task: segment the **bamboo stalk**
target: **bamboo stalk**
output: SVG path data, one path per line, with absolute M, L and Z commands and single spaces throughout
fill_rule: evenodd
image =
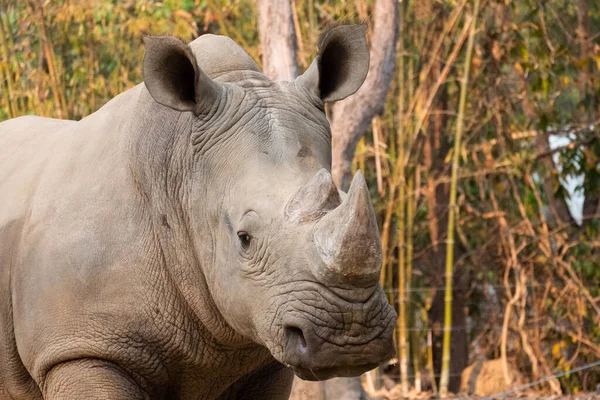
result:
M 358 157 L 354 157 L 356 158 L 357 166 L 355 169 L 360 169 L 361 171 L 365 171 L 365 147 L 366 149 L 365 141 L 364 137 L 362 137 L 357 145 L 356 155 L 357 153 Z
M 207 0 L 207 3 L 210 10 L 217 15 L 216 21 L 219 26 L 219 32 L 221 35 L 230 36 L 226 25 L 224 21 L 224 17 L 223 16 L 221 3 L 213 0 Z
M 408 197 L 407 195 L 406 218 L 406 263 L 407 287 L 410 291 L 412 284 L 413 256 L 414 256 L 413 239 L 414 211 L 415 204 L 414 185 L 414 176 L 410 176 L 407 187 Z M 413 330 L 410 334 L 410 350 L 412 350 L 413 363 L 415 382 L 415 389 L 417 393 L 421 393 L 421 376 L 419 358 L 419 354 L 417 344 L 417 332 Z M 409 291 L 407 298 L 408 311 L 414 326 L 416 319 Z
M 389 234 L 393 210 L 395 192 L 396 188 L 392 181 L 389 185 L 389 196 L 386 207 L 386 210 L 382 227 L 381 237 L 382 245 L 382 269 L 380 277 L 380 283 L 383 288 L 388 289 L 385 285 L 387 281 L 386 276 L 386 271 L 388 267 L 390 250 L 389 247 Z
M 8 14 L 7 12 L 3 12 L 0 18 L 4 24 L 5 30 L 6 35 L 7 33 L 8 46 L 9 44 L 10 48 L 14 48 L 15 43 L 14 42 L 14 37 L 12 32 L 10 28 L 10 23 L 8 18 Z
M 470 28 L 463 75 L 460 81 L 461 85 L 458 115 L 453 157 L 448 220 L 448 225 L 446 255 L 446 278 L 445 301 L 444 329 L 442 363 L 442 368 L 440 382 L 440 396 L 445 397 L 448 392 L 451 344 L 452 308 L 453 274 L 454 229 L 456 213 L 457 182 L 461 141 L 463 130 L 469 74 L 474 41 L 477 17 L 479 9 L 480 0 L 475 0 L 473 15 Z
M 389 227 L 391 219 L 393 199 L 395 190 L 393 187 L 390 187 L 390 196 L 382 229 L 382 251 L 383 253 L 382 268 L 380 275 L 380 283 L 383 288 L 389 288 L 387 280 L 388 275 L 387 271 L 391 271 L 391 265 L 388 265 L 389 241 Z M 377 116 L 372 119 L 372 129 L 374 146 L 377 184 L 378 192 L 382 198 L 385 194 L 383 187 L 383 181 L 381 167 L 381 161 L 380 154 L 381 148 L 380 144 L 381 132 L 381 118 Z M 381 378 L 379 373 L 379 369 L 375 369 L 366 374 L 373 390 L 378 389 Z M 393 296 L 388 295 L 388 299 L 393 305 Z M 361 140 L 364 146 L 364 136 Z M 364 169 L 364 157 L 363 159 L 363 171 Z
M 315 33 L 317 32 L 317 19 L 314 11 L 315 9 L 314 0 L 308 0 L 307 8 L 308 10 L 308 14 L 309 30 L 312 34 L 311 39 L 311 44 L 315 43 L 316 41 Z
M 48 69 L 58 118 L 67 117 L 67 109 L 64 94 L 60 89 L 58 82 L 58 78 L 53 48 L 52 48 L 45 24 L 45 18 L 43 10 L 43 4 L 39 0 L 31 2 L 34 9 L 37 9 L 39 21 L 40 39 L 40 45 L 47 61 Z
M 303 67 L 307 67 L 304 57 L 304 50 L 302 34 L 297 9 L 298 7 L 295 0 L 291 0 L 291 5 L 293 24 L 296 38 L 297 54 L 296 59 L 297 57 L 297 63 Z
M 405 195 L 406 191 L 404 163 L 405 155 L 405 131 L 402 123 L 404 118 L 405 98 L 405 84 L 404 77 L 405 73 L 404 62 L 404 42 L 403 38 L 404 24 L 404 5 L 399 6 L 399 21 L 400 37 L 398 41 L 399 51 L 398 71 L 399 89 L 397 117 L 398 128 L 397 129 L 397 158 L 396 167 L 398 170 L 398 199 L 396 211 L 398 224 L 398 300 L 399 316 L 397 329 L 398 335 L 398 357 L 400 373 L 401 389 L 402 396 L 407 396 L 409 391 L 408 370 L 408 351 L 407 330 L 406 268 L 405 225 Z
M 2 72 L 2 75 L 0 75 L 1 80 L 0 81 L 0 86 L 2 90 L 3 95 L 7 102 L 6 105 L 7 115 L 8 119 L 15 117 L 10 100 L 11 95 L 10 94 L 10 90 L 7 85 L 4 84 L 4 81 L 8 81 L 8 79 L 4 76 L 9 74 L 9 72 L 5 70 L 7 69 L 2 67 L 1 69 L 0 67 L 0 72 Z M 0 107 L 2 105 L 1 101 L 0 103 Z
M 455 44 L 451 53 L 445 62 L 445 66 L 428 96 L 424 99 L 426 85 L 419 85 L 417 89 L 413 93 L 412 89 L 413 85 L 409 80 L 409 93 L 413 97 L 404 113 L 404 116 L 401 125 L 404 129 L 408 129 L 411 119 L 415 117 L 414 113 L 420 115 L 416 120 L 414 130 L 411 125 L 412 134 L 410 143 L 406 145 L 409 156 L 411 151 L 422 128 L 426 123 L 430 110 L 439 88 L 445 81 L 468 35 L 470 25 L 472 21 L 468 19 L 463 28 L 459 38 Z M 399 182 L 399 178 L 400 169 L 396 168 L 391 182 Z M 413 58 L 409 59 L 409 79 L 412 79 Z M 405 168 L 409 160 L 409 157 L 406 157 L 402 162 Z M 422 102 L 424 102 L 423 108 L 419 108 Z M 420 72 L 419 76 L 424 76 Z
M 8 51 L 9 45 L 7 38 L 7 32 L 9 29 L 8 25 L 5 30 L 3 21 L 0 18 L 0 42 L 2 49 L 2 56 L 5 61 L 4 65 L 2 69 L 4 72 L 4 77 L 6 81 L 6 87 L 5 94 L 7 101 L 8 118 L 15 118 L 18 114 L 18 108 L 14 98 L 15 96 L 14 85 L 13 80 L 9 66 L 10 62 L 10 56 Z
M 431 59 L 425 67 L 420 73 L 423 78 L 427 77 L 430 73 L 435 62 L 437 62 L 437 58 L 440 51 L 445 40 L 455 25 L 466 3 L 466 0 L 462 0 L 460 4 L 454 9 L 447 24 L 444 26 L 444 30 L 436 42 L 431 53 Z M 421 97 L 425 94 L 426 86 L 424 85 L 418 87 L 411 102 L 409 103 L 403 124 L 408 125 L 409 120 L 412 116 L 417 103 L 421 101 Z M 412 75 L 408 77 L 412 80 Z M 413 61 L 412 57 L 409 61 Z
M 405 205 L 404 201 L 406 189 L 404 179 L 403 163 L 404 151 L 403 146 L 400 146 L 399 161 L 396 168 L 401 168 L 400 175 L 400 182 L 397 209 L 398 231 L 398 299 L 399 306 L 398 331 L 398 357 L 400 370 L 402 395 L 406 396 L 409 390 L 408 377 L 408 344 L 406 338 L 407 328 L 406 324 L 407 320 L 406 308 L 407 310 L 406 291 L 406 260 L 405 256 L 406 252 L 405 241 Z
M 383 257 L 382 264 L 382 269 L 380 275 L 380 284 L 386 292 L 386 296 L 390 304 L 394 305 L 394 300 L 392 290 L 392 274 L 390 262 L 389 235 L 392 213 L 393 215 L 393 209 L 395 188 L 390 183 L 390 192 L 383 224 L 382 229 L 382 253 Z
M 46 103 L 45 86 L 45 75 L 43 69 L 44 56 L 40 46 L 39 52 L 36 60 L 38 61 L 37 66 L 35 80 L 35 96 L 32 96 L 32 101 L 36 106 L 38 115 L 45 115 L 45 110 L 42 105 Z
M 415 391 L 417 394 L 422 392 L 422 379 L 420 365 L 420 355 L 418 349 L 418 337 L 417 332 L 412 330 L 409 337 L 413 360 L 414 378 Z M 411 320 L 416 321 L 413 314 Z
M 431 108 L 441 85 L 446 82 L 446 79 L 461 49 L 463 44 L 467 37 L 472 21 L 470 18 L 463 28 L 460 36 L 447 60 L 446 60 L 444 68 L 436 81 L 423 107 L 416 124 L 414 130 L 411 143 L 409 147 L 411 149 L 417 141 L 417 139 L 422 129 L 429 117 Z
M 88 23 L 89 25 L 87 30 L 88 44 L 88 82 L 90 93 L 88 108 L 85 112 L 92 113 L 96 110 L 96 81 L 95 83 L 96 70 L 95 66 L 96 64 L 96 60 L 95 56 L 96 52 L 96 43 L 93 36 L 94 19 L 92 14 L 90 13 Z M 92 6 L 91 2 L 87 5 L 91 8 Z
M 427 368 L 431 383 L 432 387 L 432 392 L 434 396 L 437 394 L 437 386 L 435 377 L 435 373 L 433 365 L 433 353 L 432 338 L 432 334 L 431 329 L 427 329 Z M 424 317 L 427 321 L 427 325 L 429 325 L 427 318 L 427 311 L 423 310 Z

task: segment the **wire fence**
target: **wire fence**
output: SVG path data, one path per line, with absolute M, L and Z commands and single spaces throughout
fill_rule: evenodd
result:
M 541 283 L 539 284 L 516 285 L 490 284 L 484 284 L 465 287 L 457 286 L 453 286 L 453 291 L 471 291 L 477 289 L 499 289 L 503 290 L 508 289 L 514 289 L 518 287 L 537 288 L 545 288 L 549 287 L 564 288 L 568 286 L 576 287 L 571 284 L 561 283 L 554 283 L 550 285 Z M 442 291 L 446 290 L 445 286 L 441 286 L 437 287 L 433 286 L 425 286 L 421 287 L 414 287 L 406 288 L 405 293 L 416 292 L 427 292 Z M 385 294 L 395 294 L 399 293 L 399 289 L 384 289 Z
M 504 308 L 503 299 L 505 297 L 501 291 L 515 289 L 518 287 L 552 289 L 550 288 L 561 289 L 570 287 L 574 290 L 578 290 L 576 286 L 566 283 L 555 283 L 551 284 L 508 285 L 496 284 L 487 284 L 465 287 L 454 287 L 452 291 L 459 292 L 464 292 L 473 291 L 478 289 L 498 291 L 490 295 L 496 297 L 493 301 L 486 304 L 491 307 L 495 307 L 499 309 L 499 315 L 501 315 Z M 406 326 L 405 331 L 426 331 L 430 330 L 443 331 L 453 331 L 474 330 L 473 322 L 465 326 L 453 326 L 449 328 L 445 328 L 442 326 L 429 327 L 421 326 Z M 544 324 L 553 322 L 551 319 L 542 315 L 529 315 L 530 322 L 520 327 L 523 329 L 538 328 Z M 440 291 L 445 291 L 446 287 L 414 287 L 405 289 L 405 296 L 408 297 L 412 293 L 428 293 Z M 461 306 L 469 308 L 472 306 L 482 306 L 482 300 L 462 299 Z M 398 289 L 387 289 L 383 291 L 389 295 L 397 296 L 400 292 Z M 407 298 L 407 303 L 414 304 L 419 308 L 424 306 L 420 301 L 416 301 Z M 490 331 L 501 331 L 503 327 L 492 327 L 488 326 L 483 330 Z M 469 315 L 472 321 L 478 321 L 478 315 Z M 490 323 L 490 315 L 486 315 L 486 322 Z M 595 300 L 600 303 L 600 296 Z M 397 298 L 395 298 L 394 303 L 397 303 Z
M 492 319 L 490 314 L 482 315 L 468 315 L 469 322 L 462 326 L 454 325 L 446 328 L 438 323 L 433 324 L 424 320 L 422 325 L 414 323 L 403 328 L 407 332 L 433 332 L 437 334 L 448 330 L 455 332 L 463 331 L 476 333 L 477 339 L 486 334 L 500 333 L 504 330 L 502 317 L 505 311 L 506 303 L 506 292 L 525 287 L 529 290 L 541 289 L 546 290 L 563 290 L 570 287 L 574 290 L 578 290 L 577 286 L 569 282 L 555 281 L 551 282 L 535 283 L 520 285 L 511 284 L 507 285 L 496 283 L 486 283 L 452 288 L 456 292 L 468 292 L 479 291 L 494 298 L 483 305 L 481 300 L 474 300 L 470 299 L 460 304 L 467 308 L 474 306 L 482 306 L 496 308 L 497 319 Z M 595 374 L 600 372 L 600 359 L 572 368 L 563 365 L 563 369 L 553 371 L 553 373 L 534 380 L 534 374 L 519 371 L 520 377 L 524 380 L 533 380 L 527 383 L 481 399 L 491 400 L 517 394 L 521 394 L 529 389 L 553 380 L 584 371 L 591 371 Z M 527 306 L 527 322 L 519 325 L 518 330 L 545 329 L 554 326 L 557 331 L 563 332 L 565 327 L 558 321 L 549 316 L 532 313 L 532 306 Z M 405 298 L 412 297 L 410 293 L 433 294 L 439 291 L 446 291 L 446 286 L 419 286 L 407 288 L 405 292 Z M 440 378 L 441 374 L 429 370 L 423 365 L 419 376 L 425 385 L 428 380 Z M 388 369 L 386 375 L 394 378 L 398 378 L 399 371 L 393 371 L 399 364 L 387 364 Z M 394 296 L 394 303 L 397 303 L 398 289 L 385 289 L 385 294 Z M 417 309 L 424 307 L 423 301 L 410 300 L 407 302 Z M 412 381 L 417 377 L 412 371 L 407 377 Z M 450 377 L 462 377 L 463 373 L 450 373 Z M 600 302 L 600 296 L 591 299 L 591 301 Z M 502 379 L 502 377 L 489 377 L 486 379 Z M 382 383 L 383 375 L 377 380 Z M 509 331 L 513 331 L 509 325 Z M 399 325 L 396 329 L 400 329 Z
M 482 397 L 481 400 L 491 400 L 499 398 L 503 398 L 509 395 L 520 394 L 527 390 L 552 380 L 594 368 L 599 367 L 600 371 L 600 360 L 599 360 L 571 369 L 565 370 L 558 370 L 537 380 L 512 388 L 508 390 L 491 395 L 486 397 Z M 431 380 L 432 376 L 425 370 L 418 378 Z M 462 377 L 462 374 L 450 373 L 448 377 Z M 413 374 L 408 374 L 408 380 L 414 380 L 417 376 Z M 434 374 L 433 379 L 440 378 L 441 374 Z M 383 379 L 381 376 L 378 380 L 381 382 Z M 494 379 L 494 377 L 489 377 L 489 379 Z
M 556 372 L 552 374 L 533 382 L 519 386 L 503 392 L 498 393 L 488 397 L 484 397 L 482 400 L 489 400 L 504 397 L 508 395 L 518 393 L 526 390 L 542 383 L 544 383 L 554 379 L 557 379 L 564 376 L 585 370 L 600 366 L 600 360 L 566 371 Z

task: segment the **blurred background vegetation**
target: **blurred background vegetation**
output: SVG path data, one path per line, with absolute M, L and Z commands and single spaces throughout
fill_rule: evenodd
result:
M 600 134 L 600 2 L 588 0 L 482 0 L 477 21 L 465 103 L 463 140 L 459 147 L 452 301 L 452 363 L 450 374 L 452 390 L 457 390 L 461 371 L 470 363 L 496 358 L 518 370 L 522 382 L 530 382 L 558 371 L 568 371 L 600 359 Z M 379 219 L 385 256 L 382 281 L 392 303 L 404 308 L 404 317 L 399 320 L 398 341 L 407 343 L 399 357 L 411 361 L 403 379 L 408 387 L 432 390 L 440 368 L 443 330 L 446 244 L 452 163 L 469 25 L 473 14 L 473 2 L 464 0 L 404 0 L 399 4 L 400 20 L 396 67 L 383 112 L 376 117 L 357 147 L 352 165 L 365 171 Z M 111 98 L 141 81 L 142 34 L 173 34 L 189 41 L 206 32 L 229 35 L 260 64 L 261 54 L 255 2 L 247 0 L 0 0 L 0 120 L 31 114 L 57 118 L 79 119 L 97 110 Z M 372 29 L 374 0 L 292 0 L 299 70 L 303 71 L 313 59 L 319 34 L 328 23 L 343 19 L 366 20 Z M 540 384 L 536 389 L 558 394 L 595 390 L 600 378 L 600 368 L 591 368 Z

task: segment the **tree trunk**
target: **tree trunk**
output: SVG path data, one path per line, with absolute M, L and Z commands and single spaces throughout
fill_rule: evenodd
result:
M 376 0 L 374 7 L 374 26 L 371 41 L 369 73 L 363 85 L 355 94 L 335 104 L 333 109 L 331 121 L 333 153 L 332 166 L 332 173 L 335 183 L 342 189 L 347 189 L 350 182 L 352 161 L 357 143 L 364 134 L 374 116 L 382 112 L 392 79 L 396 61 L 396 42 L 398 35 L 398 17 L 397 0 Z
M 272 0 L 261 0 L 257 2 L 258 20 L 258 26 L 262 51 L 263 70 L 266 75 L 273 80 L 291 81 L 295 79 L 298 73 L 296 57 L 296 44 L 295 33 L 292 16 L 292 6 L 290 1 Z

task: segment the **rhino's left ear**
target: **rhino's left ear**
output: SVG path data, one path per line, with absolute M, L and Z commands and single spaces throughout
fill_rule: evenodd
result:
M 145 36 L 144 41 L 146 49 L 143 64 L 143 74 L 146 86 L 153 99 L 163 105 L 178 111 L 191 111 L 198 115 L 207 113 L 218 99 L 221 93 L 220 85 L 207 76 L 198 65 L 195 57 L 188 45 L 173 36 Z
M 306 88 L 314 92 L 324 102 L 337 101 L 355 93 L 363 83 L 368 73 L 370 57 L 368 45 L 366 39 L 366 25 L 339 25 L 325 32 L 319 40 L 319 50 L 316 57 L 304 74 L 297 78 Z

